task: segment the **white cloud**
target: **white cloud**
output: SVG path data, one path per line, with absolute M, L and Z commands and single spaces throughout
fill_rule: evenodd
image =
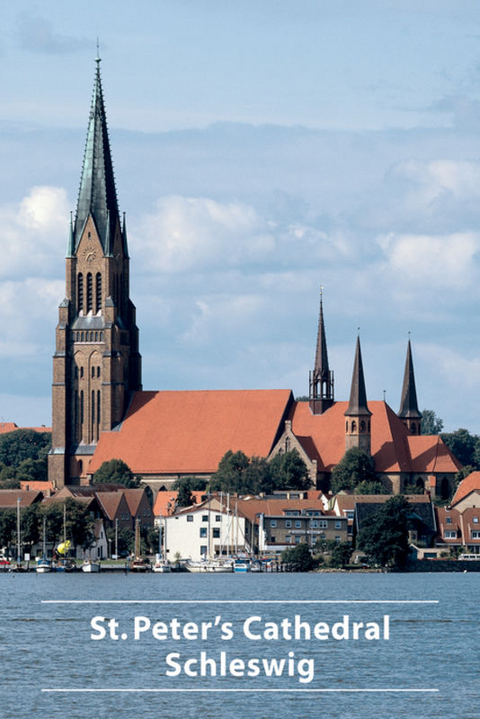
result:
M 206 198 L 167 196 L 159 199 L 156 204 L 156 212 L 144 218 L 138 231 L 140 250 L 145 269 L 159 270 L 165 272 L 178 272 L 219 267 L 232 267 L 245 263 L 254 263 L 264 260 L 275 248 L 275 240 L 266 223 L 258 214 L 254 208 L 244 203 L 234 201 L 223 203 Z
M 410 199 L 420 204 L 427 205 L 449 194 L 458 199 L 462 200 L 473 197 L 480 198 L 480 163 L 471 161 L 459 161 L 440 159 L 430 162 L 422 162 L 411 160 L 401 162 L 397 164 L 394 171 L 396 175 L 413 183 Z
M 30 275 L 50 275 L 57 270 L 63 274 L 62 262 L 67 244 L 69 209 L 66 191 L 62 188 L 39 186 L 31 189 L 28 195 L 16 204 L 0 206 L 0 249 L 1 253 L 0 278 L 24 277 Z
M 480 248 L 480 234 L 472 233 L 458 233 L 442 236 L 414 235 L 392 235 L 380 237 L 378 241 L 386 256 L 386 269 L 392 278 L 397 277 L 398 282 L 407 283 L 412 289 L 421 287 L 457 289 L 461 290 L 475 282 L 478 275 L 478 268 L 475 262 L 476 256 Z

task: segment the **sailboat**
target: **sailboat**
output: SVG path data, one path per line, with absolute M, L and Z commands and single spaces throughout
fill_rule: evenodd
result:
M 137 518 L 135 525 L 135 537 L 134 558 L 130 565 L 130 570 L 140 572 L 144 572 L 150 570 L 150 565 L 146 561 L 141 555 L 140 548 L 140 519 Z
M 37 561 L 36 566 L 36 573 L 48 573 L 52 571 L 52 562 L 46 558 L 46 518 L 44 515 L 43 520 L 43 554 L 42 558 Z
M 20 508 L 21 496 L 17 500 L 17 560 L 16 564 L 10 566 L 9 571 L 12 572 L 21 572 L 28 571 L 27 567 L 22 564 L 21 557 L 21 543 L 20 520 Z
M 63 555 L 64 558 L 57 562 L 55 566 L 55 571 L 60 572 L 71 572 L 76 570 L 76 563 L 71 559 L 66 556 L 71 546 L 71 541 L 66 539 L 66 504 L 65 502 L 63 513 L 63 530 L 64 538 L 62 543 L 57 546 L 57 552 Z
M 165 544 L 166 526 L 164 522 L 162 517 L 160 517 L 159 532 L 159 548 L 155 564 L 153 566 L 153 572 L 158 573 L 166 573 L 171 572 L 171 567 L 168 561 L 165 556 Z
M 208 556 L 206 556 L 200 560 L 189 560 L 185 566 L 188 571 L 192 573 L 233 573 L 233 560 L 216 558 L 212 558 L 211 553 L 211 542 L 210 519 L 210 495 L 209 495 L 207 508 L 208 514 L 207 536 L 208 538 Z
M 90 555 L 90 557 L 84 559 L 84 561 L 82 565 L 81 570 L 86 573 L 100 573 L 100 561 L 92 559 Z

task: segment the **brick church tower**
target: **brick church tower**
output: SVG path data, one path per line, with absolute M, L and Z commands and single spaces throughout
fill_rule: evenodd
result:
M 60 305 L 53 362 L 52 413 L 52 448 L 49 458 L 49 478 L 59 487 L 69 483 L 78 483 L 85 474 L 101 432 L 110 430 L 122 420 L 132 392 L 141 389 L 141 357 L 138 350 L 138 330 L 135 319 L 135 307 L 129 297 L 129 261 L 125 220 L 120 221 L 100 74 L 100 59 L 97 57 L 94 87 L 75 220 L 71 222 L 66 262 L 66 297 Z

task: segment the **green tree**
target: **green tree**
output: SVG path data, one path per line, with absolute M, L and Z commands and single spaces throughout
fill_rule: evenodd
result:
M 354 491 L 357 486 L 364 482 L 375 482 L 376 478 L 375 467 L 373 458 L 361 449 L 357 447 L 353 447 L 347 451 L 341 461 L 333 468 L 331 480 L 331 491 L 335 494 L 342 490 L 349 491 Z
M 425 409 L 422 411 L 421 428 L 421 435 L 438 435 L 442 430 L 444 425 L 443 420 L 439 418 L 433 410 Z
M 178 491 L 184 486 L 188 487 L 191 492 L 198 491 L 205 491 L 208 481 L 204 478 L 199 477 L 192 475 L 190 476 L 185 476 L 180 478 L 175 481 L 172 488 Z
M 129 488 L 135 488 L 139 487 L 141 483 L 139 478 L 135 476 L 127 464 L 122 459 L 113 459 L 103 462 L 93 476 L 93 484 L 122 484 Z
M 117 534 L 117 547 L 119 556 L 125 556 L 133 551 L 135 535 L 133 530 L 127 527 L 119 527 Z M 113 554 L 115 551 L 115 528 L 107 528 L 106 533 L 107 539 L 110 540 L 110 545 Z M 157 542 L 158 544 L 158 537 Z
M 65 502 L 53 500 L 42 506 L 39 518 L 39 524 L 43 523 L 43 516 L 46 516 L 46 534 L 49 541 L 53 541 L 55 545 L 63 542 L 65 532 L 67 540 L 71 541 L 74 546 L 80 546 L 84 548 L 90 547 L 94 539 L 93 528 L 93 520 L 87 507 L 83 504 L 71 498 L 67 498 Z M 64 528 L 64 516 L 65 518 L 65 531 Z
M 371 564 L 396 568 L 404 568 L 409 552 L 408 539 L 408 528 L 409 504 L 403 495 L 396 495 L 386 501 L 372 517 L 370 523 L 361 530 L 358 536 L 358 548 L 364 551 Z
M 477 435 L 473 435 L 467 430 L 462 428 L 450 433 L 442 433 L 440 436 L 449 449 L 462 465 L 476 465 L 475 460 L 475 453 L 477 449 L 477 445 L 479 438 Z
M 331 553 L 330 566 L 344 568 L 350 561 L 353 550 L 352 546 L 350 542 L 340 542 L 335 544 Z
M 192 492 L 187 484 L 182 484 L 179 489 L 177 495 L 176 503 L 177 507 L 190 507 L 193 503 L 193 499 Z
M 11 467 L 18 467 L 25 460 L 29 459 L 33 460 L 46 459 L 51 446 L 51 434 L 47 432 L 38 432 L 34 430 L 26 429 L 20 429 L 0 436 L 0 462 Z
M 270 471 L 275 489 L 308 490 L 312 485 L 307 466 L 296 449 L 290 451 L 277 454 L 270 462 Z
M 233 452 L 232 450 L 228 450 L 220 461 L 217 471 L 212 476 L 210 483 L 210 489 L 213 491 L 222 491 L 230 493 L 237 493 L 241 494 L 250 493 L 252 490 L 251 486 L 247 486 L 245 478 L 245 471 L 249 464 L 249 458 L 241 451 Z
M 11 548 L 16 542 L 17 522 L 16 517 L 16 510 L 12 509 L 5 509 L 0 512 L 0 547 L 7 547 L 7 552 L 8 556 L 12 556 Z
M 302 542 L 283 551 L 281 557 L 281 561 L 287 565 L 290 571 L 297 572 L 306 572 L 311 570 L 314 568 L 315 564 L 309 548 L 306 543 Z
M 390 494 L 390 492 L 387 492 L 382 482 L 381 481 L 363 480 L 355 487 L 354 494 L 361 495 L 377 495 Z

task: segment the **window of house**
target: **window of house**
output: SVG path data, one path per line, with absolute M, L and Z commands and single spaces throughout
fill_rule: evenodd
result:
M 213 528 L 213 535 L 212 533 L 213 538 L 220 538 L 220 528 Z
M 285 526 L 286 528 L 290 528 L 292 525 L 292 524 L 291 520 L 285 520 Z
M 311 528 L 316 528 L 318 527 L 318 523 L 317 520 L 312 520 L 310 523 Z
M 473 517 L 472 519 L 473 523 L 474 523 L 478 524 L 479 522 L 479 518 L 477 517 Z
M 301 539 L 301 536 L 297 535 L 296 537 L 295 535 L 295 542 L 296 544 L 300 543 Z
M 205 527 L 201 527 L 200 530 L 200 538 L 203 538 L 207 537 L 207 528 Z
M 202 522 L 208 522 L 208 515 L 202 515 Z
M 277 526 L 277 521 L 275 519 L 271 519 L 270 521 L 270 525 L 272 528 L 276 528 Z
M 341 529 L 342 525 L 341 521 L 337 520 L 335 522 L 335 529 Z
M 445 533 L 445 538 L 454 539 L 457 537 L 457 533 L 456 530 L 446 530 Z
M 320 520 L 319 523 L 319 527 L 323 529 L 324 529 L 328 528 L 328 524 L 327 520 Z
M 200 548 L 200 553 L 202 556 L 206 556 L 207 554 L 207 546 L 205 545 L 201 545 Z
M 336 537 L 335 535 L 335 541 L 336 543 L 340 543 L 341 541 L 341 537 L 337 535 Z
M 295 527 L 297 528 L 301 528 L 302 525 L 301 520 L 296 520 L 295 523 Z
M 275 536 L 271 536 L 270 539 L 271 542 L 274 543 L 276 542 L 276 538 Z
M 221 520 L 221 515 L 216 515 L 215 517 L 215 521 L 218 522 L 222 521 Z
M 187 515 L 187 522 L 193 522 L 194 520 L 194 519 L 193 515 Z
M 473 530 L 472 529 L 471 534 L 472 539 L 480 539 L 480 531 L 478 530 Z
M 447 524 L 451 524 L 452 522 L 452 521 L 451 517 L 446 517 L 446 522 Z

